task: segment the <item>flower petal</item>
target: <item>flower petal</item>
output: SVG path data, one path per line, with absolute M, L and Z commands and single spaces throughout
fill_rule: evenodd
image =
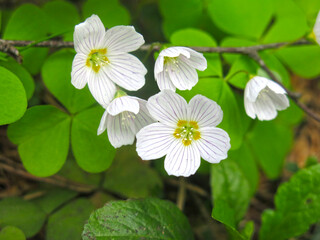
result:
M 171 90 L 175 92 L 176 91 L 176 87 L 173 84 L 166 71 L 163 71 L 155 75 L 155 78 L 157 82 L 158 86 L 161 91 L 165 89 L 167 89 Z
M 107 110 L 106 110 L 103 115 L 100 121 L 100 123 L 97 131 L 97 135 L 100 135 L 101 134 L 106 130 L 107 126 L 107 118 L 108 114 Z
M 176 127 L 179 120 L 187 120 L 187 103 L 183 97 L 176 93 L 170 90 L 163 90 L 163 91 L 153 96 L 148 99 L 147 107 L 149 112 L 153 118 L 169 126 Z
M 193 50 L 193 49 L 188 48 L 184 48 L 190 53 L 190 58 L 185 57 L 184 55 L 180 55 L 179 58 L 180 58 L 190 66 L 197 69 L 201 71 L 204 71 L 207 67 L 207 61 L 203 54 Z
M 88 84 L 90 92 L 99 104 L 106 108 L 108 104 L 112 101 L 116 92 L 116 87 L 114 83 L 109 79 L 104 68 L 102 67 L 98 73 L 94 72 L 91 68 L 88 77 Z
M 74 46 L 77 53 L 82 53 L 86 55 L 90 53 L 91 50 L 99 47 L 99 43 L 104 36 L 105 34 L 105 28 L 99 17 L 96 15 L 92 15 L 92 16 L 86 19 L 85 22 L 79 24 L 75 26 L 74 37 Z
M 245 110 L 248 116 L 252 118 L 253 119 L 257 118 L 256 117 L 254 104 L 256 103 L 250 101 L 248 98 L 244 98 L 244 104 Z
M 127 111 L 137 114 L 139 111 L 139 104 L 138 100 L 135 99 L 135 97 L 127 96 L 124 96 L 116 98 L 108 105 L 107 109 L 108 113 L 113 116 L 117 115 L 122 112 Z
M 116 26 L 111 28 L 106 32 L 104 37 L 100 43 L 101 47 L 106 47 L 109 55 L 114 54 L 125 53 L 137 50 L 140 46 L 144 44 L 144 39 L 142 35 L 136 32 L 134 27 L 132 26 Z
M 164 165 L 165 169 L 169 175 L 180 176 L 188 177 L 188 176 L 192 175 L 196 172 L 200 165 L 201 160 L 199 150 L 193 144 L 186 146 L 183 145 L 182 141 L 178 140 L 177 140 L 173 142 L 168 151 L 168 153 L 165 159 Z
M 285 88 L 284 90 L 278 83 L 277 83 L 271 80 L 268 80 L 267 83 L 267 87 L 272 91 L 278 94 L 286 94 Z
M 284 94 L 278 94 L 274 92 L 270 91 L 267 92 L 267 93 L 269 97 L 272 101 L 274 105 L 277 110 L 283 110 L 287 108 L 290 104 L 288 99 L 286 95 Z
M 255 113 L 257 116 L 259 120 L 270 120 L 274 119 L 277 115 L 277 111 L 272 101 L 268 95 L 264 93 L 262 96 L 259 96 L 253 105 Z
M 201 130 L 201 137 L 200 139 L 195 141 L 195 145 L 196 145 L 199 151 L 202 158 L 207 161 L 211 163 L 218 163 L 222 160 L 227 158 L 227 153 L 231 146 L 230 143 L 230 139 L 228 133 L 223 130 L 219 128 L 213 127 L 206 127 L 202 129 Z
M 134 124 L 132 130 L 134 134 L 135 134 L 141 130 L 142 128 L 155 122 L 157 122 L 152 117 L 148 111 L 146 105 L 147 101 L 146 101 L 142 99 L 136 98 L 139 103 L 139 113 L 135 115 Z
M 136 149 L 139 156 L 144 160 L 148 160 L 157 159 L 162 157 L 167 154 L 169 148 L 175 139 L 173 135 L 174 129 L 165 125 L 161 123 L 153 123 L 143 128 L 137 133 L 136 138 L 137 138 Z
M 247 83 L 245 88 L 244 97 L 249 99 L 252 102 L 256 101 L 257 98 L 260 92 L 266 87 L 269 80 L 263 77 L 255 76 Z
M 165 65 L 165 68 L 172 82 L 175 87 L 181 90 L 191 90 L 192 87 L 195 86 L 198 81 L 198 75 L 195 69 L 191 67 L 186 63 L 183 60 L 179 59 L 180 60 L 176 60 L 176 63 L 172 63 L 170 62 Z
M 155 63 L 154 74 L 155 76 L 164 70 L 164 57 L 162 56 L 158 56 L 158 57 Z
M 313 30 L 314 34 L 315 34 L 317 43 L 320 45 L 320 10 L 317 16 Z
M 114 116 L 108 114 L 107 117 L 107 127 L 108 137 L 111 144 L 113 147 L 118 148 L 124 145 L 129 145 L 133 144 L 135 137 L 134 133 L 132 131 L 130 125 L 134 123 L 127 117 L 129 116 L 122 116 L 125 114 L 129 114 L 127 115 L 134 114 L 127 112 Z
M 213 127 L 218 125 L 222 120 L 223 116 L 223 111 L 222 111 L 220 106 L 214 101 L 204 96 L 200 95 L 195 95 L 190 101 L 188 107 L 188 119 L 192 121 L 196 121 L 198 124 L 200 128 L 209 126 Z
M 188 50 L 187 50 L 183 47 L 170 47 L 168 48 L 167 48 L 163 50 L 159 53 L 159 56 L 168 57 L 177 57 L 181 55 L 183 55 L 188 58 L 190 58 L 190 54 Z
M 71 78 L 71 82 L 77 89 L 81 89 L 84 88 L 87 82 L 87 75 L 89 74 L 90 70 L 86 65 L 87 56 L 81 53 L 77 53 L 79 54 L 76 54 L 73 60 L 72 67 Z
M 124 88 L 130 91 L 135 91 L 141 88 L 145 83 L 145 75 L 147 71 L 143 64 L 141 63 L 139 59 L 134 56 L 130 54 L 125 53 L 123 54 L 108 56 L 110 63 L 106 65 L 108 77 L 119 86 Z

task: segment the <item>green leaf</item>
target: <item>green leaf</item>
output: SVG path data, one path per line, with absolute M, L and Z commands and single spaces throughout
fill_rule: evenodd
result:
M 218 164 L 213 164 L 211 167 L 211 179 L 212 197 L 214 205 L 213 212 L 213 217 L 229 226 L 235 228 L 239 222 L 244 216 L 248 207 L 252 192 L 250 188 L 249 182 L 241 170 L 236 162 L 230 159 L 228 159 L 223 161 Z
M 35 88 L 35 84 L 33 79 L 29 72 L 22 66 L 12 59 L 8 61 L 2 61 L 0 62 L 0 66 L 1 66 L 7 69 L 15 74 L 19 79 L 23 85 L 25 89 L 26 95 L 28 100 L 31 98 L 34 92 Z
M 103 171 L 107 169 L 111 164 L 115 155 L 116 150 L 109 142 L 107 136 L 107 131 L 101 135 L 97 136 L 97 131 L 104 109 L 99 106 L 91 108 L 79 113 L 74 117 L 71 130 L 71 141 L 73 153 L 78 164 L 82 169 L 88 172 L 94 173 Z
M 70 119 L 68 115 L 54 107 L 49 105 L 30 107 L 22 119 L 15 123 L 10 125 L 8 129 L 8 136 L 13 143 L 18 144 L 18 151 L 25 168 L 34 175 L 43 177 L 52 175 L 59 171 L 67 157 L 69 146 Z
M 272 239 L 283 240 L 298 236 L 302 234 L 308 230 L 311 224 L 318 222 L 320 218 L 320 166 L 319 164 L 309 168 L 301 170 L 293 176 L 290 180 L 279 187 L 275 197 L 275 203 L 276 209 L 265 211 L 262 216 L 262 224 L 259 235 L 261 240 L 267 240 Z
M 304 46 L 298 46 L 285 48 L 281 49 L 276 52 L 277 56 L 295 73 L 305 78 L 314 78 L 320 74 L 320 47 L 317 45 L 308 45 Z M 312 64 L 309 63 L 312 62 Z
M 36 6 L 32 4 L 24 4 L 17 8 L 14 12 L 9 20 L 4 32 L 3 37 L 4 39 L 19 40 L 38 40 L 46 36 L 49 31 L 48 24 L 48 20 L 44 12 Z M 23 57 L 23 65 L 28 69 L 31 74 L 37 74 L 40 70 L 42 63 L 43 63 L 49 49 L 43 48 L 32 48 L 20 53 Z
M 236 150 L 232 150 L 228 152 L 228 157 L 227 161 L 230 161 L 235 162 L 238 168 L 238 171 L 241 171 L 243 175 L 247 180 L 249 184 L 250 190 L 250 196 L 253 196 L 258 186 L 259 178 L 259 172 L 253 155 L 251 150 L 246 141 L 244 141 L 240 148 Z
M 203 31 L 196 29 L 188 28 L 190 29 L 185 29 L 174 32 L 171 36 L 170 40 L 174 45 L 179 46 L 190 46 L 211 47 L 216 47 L 217 45 L 215 40 L 207 33 Z M 204 56 L 207 60 L 208 68 L 204 71 L 198 71 L 199 77 L 218 76 L 222 77 L 222 67 L 219 54 L 213 53 L 204 53 Z
M 294 0 L 295 3 L 302 9 L 305 14 L 310 27 L 313 28 L 313 26 L 315 22 L 315 20 L 320 8 L 320 1 L 316 0 Z
M 202 0 L 174 0 L 176 1 L 168 0 L 159 0 L 159 5 L 160 11 L 163 17 L 163 29 L 165 36 L 169 39 L 172 33 L 173 33 L 177 30 L 185 28 L 196 27 L 198 26 L 203 14 L 203 5 Z
M 281 173 L 283 166 L 285 157 L 289 151 L 292 145 L 293 139 L 293 132 L 291 128 L 286 125 L 277 124 L 273 121 L 270 122 L 264 121 L 263 122 L 259 121 L 254 128 L 248 135 L 248 139 L 250 146 L 253 151 L 258 162 L 268 177 L 272 179 L 277 178 Z
M 97 174 L 89 173 L 80 168 L 78 164 L 76 163 L 74 159 L 67 159 L 67 160 L 62 168 L 59 172 L 59 175 L 76 182 L 82 183 L 88 185 L 92 185 L 93 187 L 97 187 L 101 181 L 101 174 Z
M 98 15 L 106 28 L 110 28 L 117 25 L 128 25 L 130 22 L 130 16 L 128 10 L 120 4 L 118 0 L 110 0 L 106 1 L 94 0 L 88 0 L 84 3 L 83 8 L 83 15 L 86 19 L 87 18 L 94 14 Z
M 63 204 L 68 201 L 69 201 L 77 195 L 77 193 L 73 191 L 65 189 L 59 188 L 48 188 L 44 189 L 41 189 L 44 193 L 45 194 L 31 201 L 41 208 L 46 214 L 49 214 Z
M 0 240 L 26 240 L 26 238 L 24 234 L 19 228 L 12 226 L 5 226 L 0 232 Z
M 234 86 L 241 89 L 244 89 L 247 83 L 250 79 L 250 74 L 256 75 L 258 66 L 254 60 L 247 56 L 242 56 L 238 57 L 233 63 L 226 77 L 225 78 L 228 82 L 229 83 Z
M 104 239 L 147 239 L 186 240 L 193 239 L 193 234 L 187 219 L 179 209 L 171 202 L 154 198 L 146 198 L 148 199 L 120 201 L 111 201 L 101 208 L 92 213 L 87 223 L 84 227 L 83 240 L 91 240 L 99 238 Z
M 236 98 L 234 94 L 229 86 L 223 79 L 217 78 L 201 78 L 197 84 L 191 91 L 176 91 L 181 95 L 188 101 L 197 94 L 201 94 L 217 102 L 221 107 L 223 111 L 223 118 L 222 123 L 217 126 L 223 129 L 229 134 L 231 141 L 231 149 L 236 149 L 240 147 L 242 140 L 244 134 L 246 130 L 245 126 L 248 119 L 241 116 L 240 109 Z
M 92 105 L 95 101 L 87 87 L 81 90 L 75 88 L 71 83 L 71 77 L 72 61 L 74 57 L 74 54 L 67 50 L 62 50 L 53 54 L 46 60 L 44 64 L 41 72 L 43 80 L 45 84 L 50 91 L 71 113 L 75 113 L 87 108 Z
M 303 119 L 304 115 L 304 111 L 299 107 L 290 99 L 289 98 L 290 104 L 290 106 L 284 111 L 280 111 L 277 118 L 276 119 L 277 122 L 281 122 L 285 124 L 292 125 L 298 125 Z
M 59 210 L 50 216 L 48 222 L 46 230 L 46 240 L 62 240 L 79 239 L 81 238 L 81 234 L 83 230 L 83 226 L 88 218 L 90 214 L 94 209 L 92 203 L 88 200 L 84 198 L 80 198 L 75 200 Z
M 0 227 L 2 228 L 9 225 L 14 226 L 21 229 L 28 238 L 33 236 L 40 231 L 45 221 L 46 214 L 32 202 L 21 199 L 21 198 L 14 197 L 12 198 L 6 198 L 0 201 Z
M 268 32 L 265 36 L 263 40 L 264 43 L 283 42 L 296 40 L 305 35 L 308 29 L 307 23 L 305 15 L 301 9 L 296 5 L 294 1 L 290 0 L 282 0 L 280 1 L 275 1 L 274 5 L 275 7 L 275 21 Z
M 157 196 L 161 192 L 162 186 L 162 182 L 158 174 L 144 162 L 141 162 L 140 158 L 138 157 L 134 146 L 126 146 L 118 150 L 116 157 L 114 162 L 106 174 L 104 182 L 102 186 L 110 191 L 115 192 L 123 196 L 130 198 L 140 198 L 150 196 Z
M 26 93 L 24 88 L 18 77 L 8 70 L 0 66 L 0 94 L 1 98 L 0 105 L 0 125 L 2 125 L 14 122 L 21 118 L 25 112 L 27 107 L 27 102 Z
M 80 22 L 80 17 L 75 5 L 68 2 L 59 0 L 54 0 L 56 1 L 51 1 L 46 3 L 43 7 L 43 10 L 46 14 L 48 16 L 49 24 L 51 30 L 51 34 L 58 34 L 64 32 L 68 32 L 62 35 L 65 41 L 73 41 L 73 36 L 74 26 Z
M 243 1 L 233 0 L 224 1 L 218 0 L 210 0 L 208 8 L 209 13 L 212 19 L 216 24 L 220 28 L 228 33 L 238 36 L 242 36 L 250 38 L 257 39 L 260 37 L 271 20 L 273 12 L 273 1 L 255 0 L 241 0 Z

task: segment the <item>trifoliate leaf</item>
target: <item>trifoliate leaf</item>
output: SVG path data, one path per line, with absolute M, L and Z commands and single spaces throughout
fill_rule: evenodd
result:
M 80 23 L 80 17 L 75 5 L 68 2 L 66 1 L 57 0 L 48 2 L 43 6 L 43 10 L 46 14 L 48 18 L 50 33 L 53 34 L 60 34 L 66 32 L 68 33 L 63 34 L 63 37 L 65 41 L 73 41 L 73 36 L 74 26 L 79 23 Z
M 0 105 L 0 125 L 8 124 L 16 121 L 23 116 L 26 110 L 27 106 L 27 101 L 25 89 L 17 76 L 8 70 L 3 67 L 0 67 L 0 94 L 1 98 Z
M 72 202 L 71 202 L 53 214 L 49 217 L 48 222 L 46 229 L 46 240 L 60 240 L 81 239 L 81 233 L 83 230 L 83 226 L 88 218 L 90 214 L 94 209 L 92 203 L 88 200 L 84 198 L 80 198 Z
M 5 226 L 0 232 L 0 240 L 26 240 L 26 238 L 24 234 L 19 228 L 12 226 Z
M 60 170 L 67 157 L 69 146 L 70 119 L 67 114 L 52 106 L 48 105 L 42 105 L 29 108 L 23 118 L 8 127 L 8 135 L 11 141 L 18 145 L 18 151 L 24 166 L 29 172 L 37 176 L 50 176 Z
M 273 1 L 255 0 L 242 0 L 244 1 L 232 0 L 225 1 L 217 0 L 210 0 L 209 3 L 208 10 L 211 17 L 218 27 L 227 32 L 234 35 L 257 39 L 260 37 L 271 20 L 273 12 Z
M 9 225 L 14 226 L 21 229 L 28 238 L 33 236 L 40 231 L 45 221 L 46 215 L 37 205 L 29 201 L 24 200 L 20 198 L 15 197 L 13 198 L 6 198 L 0 201 L 0 227 L 2 228 Z
M 302 234 L 308 230 L 311 224 L 318 222 L 320 218 L 320 164 L 301 170 L 293 176 L 290 180 L 279 187 L 275 197 L 275 210 L 269 210 L 264 212 L 262 218 L 262 224 L 259 235 L 261 240 L 283 240 L 298 236 Z
M 3 35 L 3 39 L 18 40 L 39 40 L 47 36 L 47 33 L 49 33 L 48 20 L 44 12 L 36 6 L 32 4 L 24 4 L 17 8 L 14 12 L 10 18 Z M 21 54 L 23 57 L 23 65 L 28 69 L 31 74 L 37 74 L 40 70 L 49 49 L 43 48 L 30 48 L 30 49 L 22 51 Z
M 101 135 L 97 136 L 97 130 L 99 126 L 100 120 L 103 114 L 104 110 L 102 107 L 98 106 L 96 107 L 90 108 L 77 114 L 73 119 L 71 131 L 71 141 L 73 153 L 78 164 L 82 169 L 88 172 L 95 173 L 103 171 L 107 169 L 111 164 L 114 158 L 116 150 L 110 143 L 107 136 L 107 131 Z
M 80 90 L 75 88 L 71 83 L 71 76 L 72 62 L 74 57 L 73 53 L 67 50 L 62 50 L 51 55 L 45 62 L 42 69 L 41 73 L 45 84 L 50 91 L 71 113 L 75 113 L 81 111 L 86 108 L 92 105 L 95 101 L 87 87 Z
M 127 9 L 123 6 L 122 6 L 118 0 L 110 0 L 106 1 L 96 0 L 88 0 L 84 3 L 83 8 L 83 14 L 84 18 L 87 18 L 94 14 L 98 15 L 106 28 L 110 28 L 117 25 L 128 25 L 130 22 L 130 15 Z
M 7 61 L 2 61 L 0 62 L 0 66 L 1 66 L 7 69 L 15 74 L 19 79 L 23 85 L 25 89 L 26 95 L 28 100 L 31 98 L 34 92 L 35 88 L 35 84 L 33 79 L 29 72 L 22 66 L 15 61 L 11 59 Z
M 92 213 L 87 223 L 84 227 L 83 240 L 91 240 L 99 238 L 112 239 L 116 240 L 119 239 L 146 239 L 153 240 L 157 239 L 170 240 L 189 240 L 193 239 L 193 234 L 187 219 L 177 207 L 171 202 L 154 198 L 148 198 L 146 199 L 138 200 L 116 201 L 112 201 L 106 204 L 103 208 L 99 209 Z

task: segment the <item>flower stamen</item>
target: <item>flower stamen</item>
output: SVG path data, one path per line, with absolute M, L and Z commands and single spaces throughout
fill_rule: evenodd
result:
M 201 135 L 199 131 L 198 132 L 199 127 L 197 122 L 195 121 L 178 120 L 177 127 L 175 130 L 173 134 L 174 137 L 178 139 L 181 139 L 183 144 L 186 146 L 190 145 L 191 144 L 193 140 L 197 140 L 201 138 Z
M 101 67 L 102 66 L 110 63 L 109 59 L 106 57 L 107 49 L 106 48 L 102 49 L 93 49 L 89 54 L 85 65 L 92 68 L 94 72 L 98 73 Z

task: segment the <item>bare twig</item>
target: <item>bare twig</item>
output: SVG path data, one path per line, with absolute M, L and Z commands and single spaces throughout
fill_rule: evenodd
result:
M 4 40 L 1 40 L 0 38 L 0 51 L 6 53 L 10 56 L 14 58 L 18 63 L 22 63 L 22 57 L 19 52 L 15 47 Z
M 199 195 L 203 197 L 210 198 L 209 194 L 203 189 L 198 186 L 195 185 L 191 183 L 186 183 L 186 189 Z M 167 183 L 174 186 L 178 187 L 179 185 L 179 181 L 176 180 L 172 178 L 167 178 L 169 179 L 165 179 L 166 183 Z
M 177 205 L 180 210 L 183 211 L 185 202 L 186 200 L 186 179 L 184 177 L 180 177 L 179 180 L 179 188 L 177 200 Z

